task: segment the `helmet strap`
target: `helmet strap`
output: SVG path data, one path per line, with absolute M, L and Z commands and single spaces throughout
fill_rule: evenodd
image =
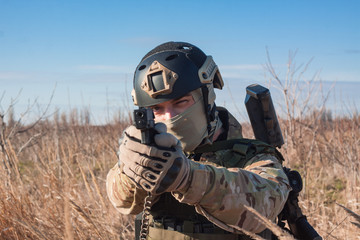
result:
M 211 134 L 212 126 L 211 127 L 211 122 L 215 120 L 215 109 L 216 111 L 215 102 L 213 107 L 212 108 L 210 103 L 209 105 L 209 98 L 208 100 L 209 92 L 207 85 L 203 85 L 201 88 L 202 92 L 204 105 L 206 117 L 207 123 L 207 127 L 209 135 Z

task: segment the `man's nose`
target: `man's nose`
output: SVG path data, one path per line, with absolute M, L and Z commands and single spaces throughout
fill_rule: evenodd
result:
M 165 111 L 164 115 L 164 119 L 167 120 L 171 119 L 172 118 L 178 114 L 174 111 L 175 110 L 171 108 L 167 108 Z
M 176 116 L 173 111 L 169 111 L 165 112 L 164 116 L 165 120 L 169 120 L 171 118 Z
M 166 112 L 164 115 L 164 120 L 168 120 L 172 118 L 173 116 L 174 115 L 170 112 Z

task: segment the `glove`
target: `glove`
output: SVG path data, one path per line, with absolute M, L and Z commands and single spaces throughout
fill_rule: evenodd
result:
M 154 128 L 158 134 L 155 134 L 154 139 L 155 145 L 150 145 L 140 144 L 141 132 L 133 126 L 128 127 L 124 132 L 123 139 L 120 148 L 119 158 L 122 165 L 123 172 L 136 184 L 145 190 L 154 194 L 159 194 L 173 191 L 186 189 L 189 183 L 190 176 L 191 160 L 187 159 L 183 153 L 180 141 L 174 136 L 166 132 L 166 126 L 161 123 L 157 123 Z

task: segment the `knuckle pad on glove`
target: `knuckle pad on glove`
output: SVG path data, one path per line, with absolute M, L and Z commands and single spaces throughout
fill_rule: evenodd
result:
M 161 159 L 150 159 L 147 157 L 143 156 L 139 162 L 140 165 L 144 167 L 150 168 L 155 171 L 161 171 L 164 167 L 163 163 L 166 162 L 165 160 Z
M 147 170 L 143 172 L 141 176 L 148 181 L 154 183 L 158 180 L 159 176 L 160 175 L 158 175 L 153 172 L 149 170 Z
M 139 159 L 138 163 L 142 166 L 147 167 L 151 167 L 152 165 L 151 161 L 148 157 L 144 156 L 141 156 Z
M 147 191 L 151 191 L 153 189 L 153 185 L 155 184 L 149 182 L 142 178 L 141 177 L 138 181 L 140 186 L 145 190 Z
M 143 167 L 140 166 L 140 165 L 135 165 L 133 168 L 133 170 L 137 175 L 141 175 L 143 171 Z
M 164 166 L 162 162 L 156 161 L 151 161 L 150 166 L 148 167 L 150 167 L 156 171 L 162 171 L 164 168 Z
M 157 194 L 160 194 L 175 186 L 171 186 L 176 182 L 176 180 L 178 177 L 180 172 L 183 165 L 183 158 L 178 156 L 172 162 L 171 160 L 172 164 L 167 168 L 167 170 L 162 172 L 162 177 L 159 181 L 155 190 L 153 191 Z

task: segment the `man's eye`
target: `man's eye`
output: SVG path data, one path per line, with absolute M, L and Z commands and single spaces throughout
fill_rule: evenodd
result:
M 178 105 L 184 104 L 188 102 L 188 100 L 181 100 L 175 103 Z

